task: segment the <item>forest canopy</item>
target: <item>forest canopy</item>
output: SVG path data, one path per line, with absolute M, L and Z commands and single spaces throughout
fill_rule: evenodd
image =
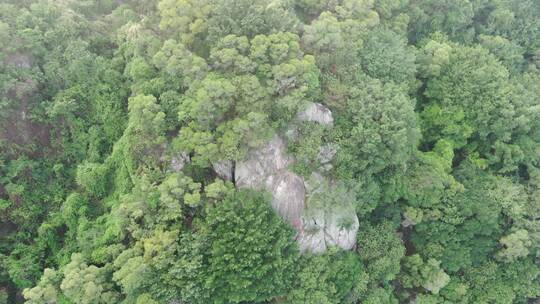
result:
M 365 304 L 540 303 L 540 0 L 527 0 L 1 0 L 0 11 L 0 303 L 52 304 L 255 303 Z

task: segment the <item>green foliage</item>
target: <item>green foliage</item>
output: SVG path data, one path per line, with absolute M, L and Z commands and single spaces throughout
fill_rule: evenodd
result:
M 535 0 L 172 0 L 88 1 L 6 0 L 0 3 L 0 303 L 72 303 L 532 303 L 540 297 L 540 221 L 540 2 Z M 349 252 L 330 247 L 325 253 L 299 253 L 295 241 L 312 213 L 331 214 L 340 213 L 339 229 L 349 230 L 359 218 L 359 233 L 335 235 L 330 218 L 317 219 L 326 240 L 356 244 Z M 261 192 L 283 186 L 275 183 L 293 170 L 305 182 L 304 211 L 291 228 L 272 208 L 286 203 Z M 257 149 L 276 136 L 285 141 L 287 161 L 287 168 L 265 168 L 275 159 L 258 161 Z M 262 182 L 258 189 L 244 189 L 238 178 L 246 175 L 244 163 L 248 156 Z M 323 115 L 332 115 L 332 124 L 304 120 L 299 113 L 315 102 Z M 228 180 L 221 179 L 218 164 L 230 164 Z
M 417 56 L 417 61 L 419 68 L 420 75 L 427 78 L 440 75 L 442 68 L 450 62 L 450 55 L 452 51 L 452 47 L 449 43 L 447 38 L 442 33 L 439 32 L 432 34 L 431 39 L 426 39 L 421 42 L 421 47 Z
M 396 83 L 410 82 L 414 79 L 415 69 L 415 59 L 414 52 L 407 49 L 406 42 L 403 37 L 389 30 L 383 30 L 379 31 L 374 31 L 367 39 L 361 54 L 362 66 L 366 73 L 370 77 L 379 79 L 385 82 L 392 81 Z
M 278 32 L 295 32 L 298 25 L 298 20 L 292 10 L 291 1 L 276 1 L 269 3 L 263 0 L 219 0 L 214 2 L 212 14 L 208 20 L 209 41 L 216 41 L 220 38 L 229 35 L 245 36 L 251 38 L 261 34 L 266 35 Z
M 79 185 L 89 193 L 98 197 L 103 197 L 107 190 L 107 168 L 100 164 L 92 163 L 85 163 L 80 165 L 77 169 L 76 181 L 78 185 Z
M 71 262 L 65 266 L 63 273 L 64 277 L 59 287 L 67 298 L 76 303 L 108 303 L 116 301 L 117 297 L 116 292 L 112 290 L 112 286 L 106 281 L 107 272 L 107 268 L 99 268 L 93 265 L 88 266 L 84 261 L 81 254 L 73 254 L 72 257 Z
M 294 268 L 298 255 L 296 246 L 292 241 L 292 232 L 270 208 L 267 199 L 263 195 L 250 192 L 238 192 L 226 198 L 210 210 L 204 224 L 207 241 L 211 246 L 205 256 L 208 262 L 208 267 L 205 272 L 205 288 L 209 289 L 213 303 L 253 301 L 261 301 L 284 295 L 294 278 Z
M 359 259 L 355 254 L 348 252 L 341 252 L 334 250 L 322 255 L 314 255 L 302 257 L 300 260 L 299 270 L 296 283 L 292 288 L 285 300 L 289 303 L 342 303 L 345 299 L 351 289 L 358 286 L 359 282 L 365 280 L 367 276 Z
M 475 32 L 470 27 L 473 22 L 474 13 L 474 1 L 464 0 L 423 0 L 412 3 L 406 8 L 412 24 L 409 27 L 409 39 L 414 42 L 426 37 L 429 33 L 439 31 L 447 33 L 452 38 L 468 41 Z
M 425 140 L 434 142 L 441 138 L 451 141 L 455 148 L 460 148 L 469 144 L 469 150 L 475 150 L 475 145 L 480 148 L 491 147 L 495 138 L 503 142 L 510 140 L 512 127 L 516 124 L 513 118 L 514 107 L 509 101 L 508 72 L 495 57 L 479 46 L 474 48 L 457 46 L 452 48 L 448 63 L 442 67 L 439 75 L 428 80 L 425 95 L 430 101 L 422 111 L 423 131 L 425 135 Z
M 325 138 L 329 138 L 329 130 L 327 127 L 311 122 L 306 122 L 299 125 L 292 137 L 289 143 L 289 150 L 296 156 L 297 162 L 295 165 L 295 170 L 299 173 L 305 176 L 310 176 L 311 173 L 321 166 L 321 147 L 325 146 Z M 327 149 L 331 150 L 335 150 L 335 145 L 327 144 Z
M 535 298 L 540 292 L 538 286 L 538 279 L 539 271 L 538 266 L 534 265 L 530 260 L 525 260 L 507 265 L 500 266 L 493 262 L 488 262 L 468 271 L 465 276 L 470 285 L 470 292 L 471 302 L 482 302 L 505 303 L 516 301 L 517 302 L 522 301 L 527 298 Z
M 395 279 L 400 270 L 400 260 L 405 256 L 405 248 L 402 240 L 398 237 L 398 233 L 389 222 L 385 222 L 376 226 L 363 228 L 359 231 L 357 251 L 366 268 L 371 284 L 375 285 L 381 283 L 385 284 Z
M 445 287 L 450 282 L 450 278 L 440 266 L 440 261 L 433 259 L 428 259 L 427 261 L 423 261 L 419 254 L 415 254 L 406 258 L 404 262 L 404 270 L 406 273 L 402 278 L 404 286 L 409 287 L 415 286 L 416 287 L 422 287 L 430 292 L 434 294 L 438 294 L 441 288 Z
M 60 283 L 61 277 L 56 271 L 52 269 L 46 268 L 38 284 L 34 287 L 30 289 L 25 289 L 23 292 L 24 297 L 28 300 L 25 302 L 29 304 L 48 303 L 57 303 L 59 296 L 59 291 L 58 287 Z
M 128 110 L 129 110 L 129 121 L 124 134 L 125 138 L 125 144 L 126 154 L 131 158 L 128 164 L 128 168 L 136 169 L 140 163 L 145 164 L 150 167 L 154 166 L 157 157 L 158 159 L 161 146 L 165 141 L 164 133 L 165 131 L 165 115 L 161 110 L 160 106 L 158 105 L 154 96 L 140 95 L 130 98 Z
M 463 191 L 463 187 L 450 173 L 454 156 L 453 147 L 450 143 L 444 140 L 439 140 L 432 151 L 426 152 L 418 152 L 415 156 L 415 163 L 408 170 L 406 175 L 401 178 L 402 190 L 401 197 L 407 200 L 409 206 L 427 208 L 439 205 L 442 200 L 450 198 L 457 193 Z M 410 207 L 408 211 L 413 211 Z
M 184 216 L 184 210 L 188 207 L 195 207 L 201 203 L 200 184 L 194 182 L 191 178 L 184 176 L 180 173 L 173 173 L 164 179 L 158 188 L 159 192 L 159 203 L 158 220 L 162 223 L 168 223 L 181 220 Z
M 529 237 L 527 230 L 521 229 L 507 236 L 501 238 L 500 242 L 503 247 L 503 251 L 499 252 L 498 257 L 503 260 L 511 262 L 518 258 L 527 256 L 529 254 L 528 247 L 532 245 L 532 243 Z
M 496 36 L 480 35 L 479 38 L 482 46 L 498 57 L 509 71 L 515 73 L 519 73 L 524 67 L 525 63 L 523 55 L 524 51 L 520 46 L 500 36 Z
M 380 173 L 386 169 L 403 167 L 410 157 L 416 146 L 420 136 L 414 111 L 414 102 L 395 85 L 390 83 L 383 85 L 380 81 L 367 78 L 365 82 L 351 89 L 351 97 L 348 101 L 348 120 L 342 125 L 342 132 L 348 136 L 342 139 L 341 148 L 338 155 L 340 170 L 344 176 L 370 175 Z
M 214 69 L 193 84 L 181 100 L 179 106 L 179 120 L 187 127 L 182 128 L 176 143 L 180 149 L 194 153 L 194 162 L 204 166 L 209 162 L 226 159 L 239 160 L 243 158 L 248 148 L 259 146 L 263 141 L 268 139 L 275 129 L 282 127 L 291 120 L 302 105 L 315 96 L 319 89 L 318 72 L 312 56 L 305 55 L 300 51 L 298 37 L 291 33 L 278 33 L 265 36 L 260 34 L 250 40 L 244 36 L 229 35 L 222 38 L 210 52 L 210 61 Z
M 306 49 L 316 55 L 317 63 L 322 70 L 331 74 L 327 75 L 331 77 L 339 76 L 339 81 L 352 78 L 359 71 L 361 62 L 360 55 L 367 29 L 371 28 L 379 24 L 379 15 L 372 9 L 373 1 L 354 1 L 337 1 L 327 3 L 326 11 L 322 12 L 319 16 L 306 25 L 302 38 Z
M 210 5 L 210 1 L 186 0 L 166 0 L 162 1 L 159 1 L 158 7 L 161 15 L 161 20 L 159 25 L 161 29 L 174 32 L 187 45 L 193 44 L 198 35 L 202 34 L 206 31 L 208 26 L 206 18 L 212 10 L 212 6 Z

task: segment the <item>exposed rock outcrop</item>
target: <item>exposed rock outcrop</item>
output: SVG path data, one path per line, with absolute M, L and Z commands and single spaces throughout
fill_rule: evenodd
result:
M 306 109 L 298 114 L 298 119 L 302 121 L 310 121 L 319 123 L 325 125 L 333 125 L 333 117 L 331 111 L 320 103 L 310 103 Z
M 7 56 L 6 57 L 4 63 L 7 65 L 12 65 L 18 68 L 27 69 L 31 68 L 33 64 L 33 60 L 32 58 L 29 54 L 21 53 L 15 53 Z
M 302 226 L 302 216 L 305 209 L 305 199 L 306 195 L 304 182 L 302 178 L 291 172 L 284 172 L 268 180 L 271 182 L 270 191 L 273 195 L 272 206 L 282 218 L 289 222 L 294 227 L 298 230 L 300 230 Z
M 344 184 L 334 181 L 327 180 L 320 173 L 314 173 L 305 183 L 307 195 L 306 209 L 303 216 L 303 226 L 298 235 L 297 238 L 301 251 L 322 252 L 326 250 L 328 246 L 337 246 L 343 249 L 348 250 L 353 249 L 356 244 L 356 234 L 359 227 L 359 222 L 353 204 L 353 196 Z
M 286 145 L 282 138 L 276 135 L 270 142 L 258 149 L 251 151 L 248 156 L 246 161 L 236 163 L 235 174 L 236 178 L 235 183 L 237 187 L 252 188 L 259 189 L 271 186 L 271 181 L 268 179 L 273 177 L 282 171 L 286 169 L 289 165 L 293 163 L 293 158 L 287 155 L 286 154 Z
M 289 170 L 290 165 L 294 164 L 294 158 L 286 153 L 286 144 L 283 138 L 275 135 L 267 144 L 249 152 L 245 161 L 236 162 L 228 161 L 221 161 L 213 164 L 213 168 L 217 175 L 224 179 L 233 181 L 238 188 L 245 188 L 269 191 L 272 195 L 272 206 L 281 217 L 292 225 L 297 230 L 297 241 L 302 252 L 323 252 L 330 246 L 338 246 L 346 250 L 354 248 L 356 241 L 356 236 L 359 226 L 359 222 L 352 204 L 342 199 L 337 199 L 341 203 L 335 204 L 334 200 L 327 199 L 323 196 L 312 195 L 314 191 L 325 192 L 332 191 L 331 187 L 327 189 L 322 189 L 315 186 L 307 187 L 306 180 Z M 333 119 L 329 110 L 320 104 L 313 104 L 297 116 L 300 120 L 313 121 L 324 124 L 333 124 Z M 326 171 L 331 169 L 331 161 L 337 151 L 337 146 L 329 144 L 321 147 L 317 159 L 323 166 L 320 171 Z M 322 182 L 324 178 L 318 173 L 315 178 Z M 321 182 L 320 184 L 328 185 L 329 183 Z M 332 193 L 326 196 L 331 197 Z
M 317 217 L 306 218 L 307 222 L 311 219 L 320 223 L 323 219 L 321 227 L 324 234 L 325 246 L 337 246 L 343 248 L 341 249 L 349 250 L 353 249 L 356 244 L 356 236 L 359 226 L 359 222 L 355 212 L 352 206 L 346 206 L 349 208 L 337 208 L 323 213 L 321 217 L 315 218 Z M 305 233 L 299 237 L 300 248 L 305 247 L 309 248 L 309 243 L 303 245 L 303 238 L 307 234 Z
M 181 171 L 186 164 L 190 161 L 189 155 L 185 152 L 181 152 L 172 157 L 170 162 L 170 166 L 173 171 L 177 172 Z
M 276 136 L 261 148 L 251 151 L 248 155 L 246 161 L 238 162 L 232 170 L 235 174 L 235 185 L 239 188 L 244 188 L 264 190 L 269 191 L 272 195 L 272 206 L 282 217 L 295 227 L 301 228 L 301 216 L 305 208 L 305 188 L 303 178 L 288 170 L 288 166 L 293 163 L 294 159 L 286 154 L 286 145 L 281 137 Z M 227 176 L 216 171 L 220 175 L 231 181 L 231 176 Z
M 212 167 L 215 173 L 221 178 L 225 180 L 231 181 L 234 179 L 233 175 L 234 165 L 233 161 L 227 160 L 222 160 L 224 161 L 219 161 L 212 164 Z
M 356 236 L 359 226 L 359 221 L 353 210 L 347 208 L 343 209 L 338 209 L 328 210 L 330 211 L 320 210 L 311 210 L 312 214 L 303 217 L 303 226 L 298 235 L 297 238 L 301 252 L 307 251 L 317 253 L 324 252 L 330 246 L 337 246 L 345 250 L 352 250 L 356 244 Z

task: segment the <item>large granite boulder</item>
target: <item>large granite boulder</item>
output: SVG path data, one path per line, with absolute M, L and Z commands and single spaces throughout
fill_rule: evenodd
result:
M 305 190 L 303 178 L 288 170 L 288 166 L 293 163 L 294 159 L 286 154 L 286 144 L 281 137 L 276 136 L 266 144 L 258 149 L 252 150 L 245 161 L 237 162 L 230 172 L 234 171 L 234 182 L 237 188 L 244 188 L 264 190 L 272 193 L 272 206 L 281 217 L 290 223 L 293 227 L 301 227 L 301 216 L 303 213 L 305 201 Z M 231 180 L 232 175 L 228 175 L 222 172 L 228 172 L 227 162 L 222 161 L 215 172 L 226 179 Z
M 344 208 L 337 208 L 325 214 L 325 225 L 324 229 L 325 235 L 325 239 L 327 246 L 338 246 L 346 250 L 350 250 L 354 248 L 356 244 L 356 237 L 359 226 L 359 221 L 354 209 L 351 205 Z
M 289 170 L 288 166 L 294 162 L 293 158 L 286 155 L 285 150 L 286 145 L 281 138 L 275 137 L 266 145 L 249 153 L 246 161 L 236 163 L 225 161 L 215 163 L 213 167 L 217 174 L 224 179 L 231 180 L 235 178 L 234 182 L 238 188 L 265 190 L 272 194 L 272 206 L 280 216 L 294 227 L 297 232 L 297 241 L 302 252 L 312 252 L 317 253 L 324 252 L 330 246 L 337 246 L 347 250 L 353 249 L 356 243 L 356 236 L 359 226 L 359 222 L 352 204 L 348 203 L 334 204 L 331 199 L 326 199 L 328 204 L 324 203 L 325 198 L 319 199 L 317 203 L 311 201 L 316 196 L 309 192 L 329 192 L 327 197 L 332 197 L 330 190 L 313 187 L 307 187 L 305 180 Z M 319 179 L 323 179 L 322 175 L 317 175 Z
M 268 188 L 273 195 L 272 206 L 280 216 L 298 230 L 302 228 L 302 217 L 305 207 L 305 197 L 306 197 L 304 181 L 301 177 L 291 172 L 286 171 L 271 177 L 268 181 L 269 183 Z
M 319 173 L 313 173 L 309 179 L 305 181 L 306 191 L 306 207 L 303 217 L 303 225 L 297 237 L 301 252 L 309 251 L 312 252 L 323 252 L 330 246 L 337 246 L 346 250 L 352 250 L 356 244 L 356 235 L 359 228 L 359 222 L 353 204 L 354 196 L 346 186 L 346 185 L 337 181 L 329 180 L 325 178 Z
M 232 181 L 234 177 L 234 162 L 229 160 L 221 160 L 223 161 L 219 161 L 212 164 L 212 167 L 215 173 L 221 178 L 225 180 Z
M 286 153 L 287 146 L 285 140 L 279 136 L 275 136 L 263 146 L 249 151 L 245 161 L 234 162 L 225 160 L 216 162 L 212 165 L 217 175 L 224 179 L 234 182 L 237 188 L 243 188 L 265 190 L 272 194 L 272 207 L 279 215 L 297 230 L 297 241 L 302 252 L 311 252 L 318 253 L 326 251 L 329 246 L 337 246 L 347 250 L 353 249 L 356 243 L 356 236 L 359 226 L 359 222 L 352 204 L 347 198 L 342 188 L 335 187 L 320 174 L 315 174 L 315 183 L 308 183 L 302 178 L 288 169 L 295 162 L 294 158 Z M 331 125 L 333 120 L 330 110 L 319 104 L 314 103 L 298 115 L 299 120 L 318 122 L 322 124 Z M 331 161 L 338 149 L 334 144 L 321 147 L 317 159 L 321 164 L 321 172 L 328 170 L 331 166 Z

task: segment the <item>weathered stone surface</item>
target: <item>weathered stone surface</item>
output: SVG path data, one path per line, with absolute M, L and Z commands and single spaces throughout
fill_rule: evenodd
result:
M 260 189 L 266 186 L 267 179 L 280 171 L 285 169 L 293 162 L 292 158 L 286 155 L 286 144 L 280 137 L 275 136 L 268 144 L 260 148 L 249 153 L 247 160 L 242 162 L 238 162 L 235 169 L 235 183 L 237 187 L 252 188 Z
M 306 109 L 298 114 L 298 119 L 302 121 L 308 121 L 317 122 L 321 124 L 328 125 L 333 125 L 333 117 L 331 111 L 323 105 L 319 103 L 311 103 Z
M 327 245 L 338 246 L 346 250 L 350 250 L 354 248 L 356 244 L 356 237 L 359 226 L 359 222 L 354 210 L 351 205 L 351 208 L 341 209 L 335 209 L 326 214 L 326 225 L 324 229 Z
M 223 161 L 219 161 L 212 164 L 213 169 L 219 177 L 223 179 L 228 181 L 232 181 L 233 177 L 233 162 L 229 160 L 221 160 Z
M 269 179 L 268 182 L 272 184 L 268 188 L 273 195 L 272 206 L 282 218 L 289 222 L 293 226 L 297 229 L 301 227 L 302 215 L 305 208 L 305 188 L 303 179 L 294 173 L 287 171 Z
M 326 252 L 327 246 L 324 228 L 326 226 L 325 219 L 324 210 L 311 210 L 309 216 L 304 216 L 302 219 L 302 228 L 298 231 L 297 240 L 299 248 L 302 253 L 306 252 L 319 253 Z
M 303 226 L 298 235 L 297 238 L 301 252 L 324 252 L 330 246 L 337 246 L 345 250 L 350 250 L 354 248 L 356 244 L 356 237 L 359 226 L 359 222 L 352 206 L 325 209 L 310 208 L 308 201 L 308 207 L 302 219 Z
M 264 146 L 256 150 L 250 152 L 246 161 L 236 163 L 235 170 L 235 183 L 238 188 L 263 189 L 268 191 L 273 194 L 272 204 L 273 208 L 286 220 L 292 225 L 296 227 L 301 227 L 301 216 L 304 210 L 305 196 L 305 191 L 304 182 L 302 178 L 288 170 L 288 166 L 293 163 L 293 159 L 286 154 L 286 145 L 282 138 L 276 136 Z M 216 171 L 220 175 L 225 175 L 220 173 Z
M 11 65 L 15 66 L 19 68 L 25 68 L 27 69 L 32 67 L 33 63 L 33 61 L 30 55 L 22 53 L 16 53 L 14 54 L 8 55 L 5 59 L 5 64 L 7 65 Z
M 269 191 L 273 197 L 271 204 L 279 215 L 297 230 L 297 239 L 301 251 L 317 253 L 326 251 L 329 246 L 337 246 L 347 250 L 354 248 L 356 241 L 356 234 L 359 227 L 359 223 L 354 209 L 351 204 L 343 204 L 333 207 L 331 201 L 326 204 L 314 204 L 306 203 L 306 197 L 310 197 L 309 193 L 314 191 L 325 192 L 326 190 L 316 185 L 324 184 L 324 177 L 320 174 L 315 174 L 313 185 L 306 184 L 303 178 L 290 171 L 287 167 L 294 163 L 294 159 L 286 154 L 286 144 L 282 138 L 276 136 L 267 144 L 260 148 L 249 152 L 246 161 L 237 162 L 234 168 L 232 162 L 224 161 L 213 164 L 214 171 L 222 178 L 234 181 L 238 188 L 256 189 Z M 321 147 L 319 162 L 328 165 L 337 151 L 335 147 L 330 145 Z
M 184 152 L 180 152 L 172 157 L 170 163 L 170 168 L 175 172 L 180 172 L 186 164 L 190 161 L 189 156 L 188 154 Z

